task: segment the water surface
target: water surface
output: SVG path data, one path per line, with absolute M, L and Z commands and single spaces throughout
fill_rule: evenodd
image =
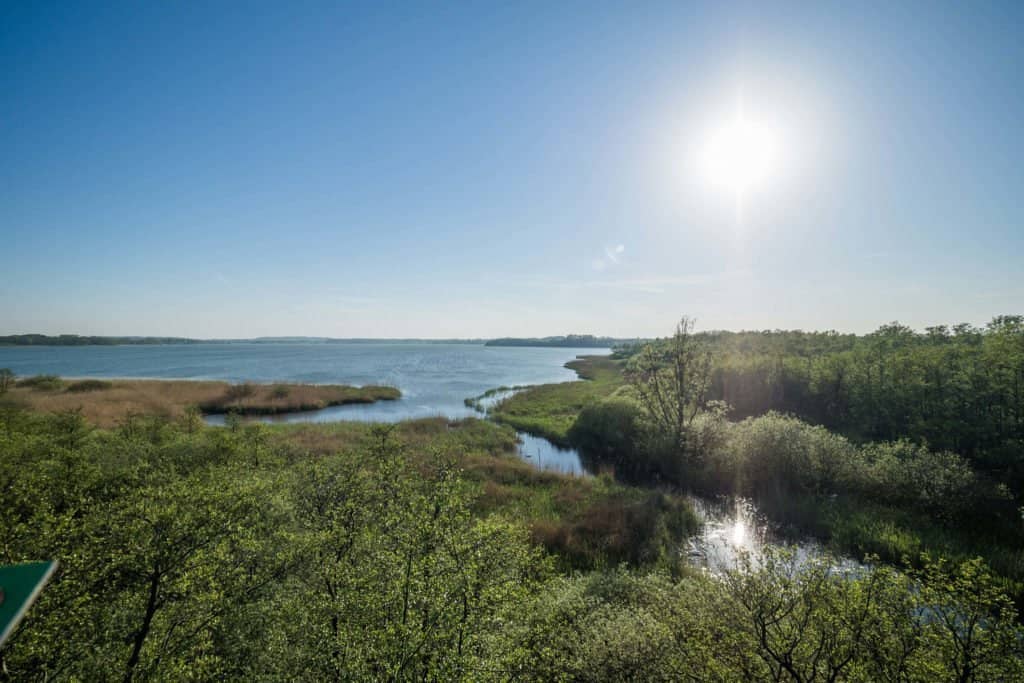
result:
M 516 347 L 491 347 L 478 344 L 389 342 L 365 343 L 237 343 L 139 346 L 27 347 L 0 347 L 0 367 L 10 367 L 17 375 L 54 374 L 69 377 L 117 377 L 215 380 L 264 382 L 331 383 L 355 385 L 380 384 L 394 386 L 402 391 L 402 399 L 366 405 L 340 406 L 319 411 L 278 416 L 281 421 L 320 421 L 353 420 L 391 421 L 440 415 L 455 419 L 476 414 L 463 401 L 495 387 L 559 382 L 576 380 L 576 373 L 563 366 L 578 355 L 607 354 L 608 349 Z

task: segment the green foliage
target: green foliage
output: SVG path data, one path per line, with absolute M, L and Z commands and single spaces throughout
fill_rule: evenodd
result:
M 711 333 L 702 336 L 716 351 L 716 364 L 712 376 L 711 397 L 726 401 L 739 419 L 775 411 L 794 414 L 859 440 L 890 441 L 904 438 L 927 443 L 934 450 L 955 452 L 968 458 L 978 467 L 1002 479 L 1019 495 L 1024 479 L 1024 316 L 999 316 L 982 329 L 965 325 L 932 327 L 920 333 L 894 322 L 862 337 L 829 333 L 777 332 Z
M 598 403 L 584 407 L 567 433 L 568 439 L 590 459 L 599 465 L 607 464 L 617 468 L 625 468 L 635 457 L 635 451 L 642 438 L 640 422 L 641 418 L 641 410 L 635 402 L 622 398 L 612 398 Z
M 630 360 L 625 373 L 626 379 L 635 390 L 646 419 L 650 421 L 655 431 L 668 442 L 668 447 L 689 458 L 696 458 L 701 453 L 688 443 L 689 430 L 697 414 L 706 404 L 712 358 L 707 346 L 693 336 L 693 320 L 684 317 L 677 326 L 675 333 L 669 340 L 647 344 Z
M 225 391 L 224 400 L 229 403 L 239 401 L 252 396 L 256 394 L 256 385 L 246 382 L 245 383 L 229 385 Z
M 62 388 L 63 382 L 59 376 L 53 375 L 38 375 L 18 380 L 15 385 L 20 388 L 27 388 L 42 391 L 56 391 Z
M 498 518 L 475 520 L 468 513 L 469 492 L 448 460 L 435 458 L 426 478 L 412 477 L 402 463 L 402 451 L 384 432 L 364 463 L 348 460 L 311 464 L 300 473 L 298 519 L 306 534 L 306 555 L 297 578 L 302 587 L 289 609 L 303 615 L 297 629 L 289 629 L 281 650 L 288 653 L 278 676 L 303 669 L 311 679 L 469 679 L 481 664 L 482 643 L 496 625 L 495 618 L 498 608 L 523 598 L 544 565 L 526 543 L 525 530 Z
M 135 416 L 115 430 L 94 430 L 76 412 L 43 417 L 12 409 L 0 423 L 0 562 L 58 558 L 61 569 L 0 654 L 4 675 L 14 680 L 816 680 L 831 672 L 840 680 L 1020 680 L 1022 634 L 998 580 L 978 561 L 958 565 L 926 563 L 914 574 L 874 568 L 852 577 L 840 576 L 823 564 L 799 572 L 781 558 L 719 578 L 686 571 L 674 549 L 697 527 L 692 511 L 675 496 L 625 487 L 606 478 L 580 480 L 539 472 L 503 453 L 511 446 L 511 430 L 479 421 L 427 421 L 382 427 L 355 425 L 275 427 L 239 423 L 232 428 L 190 428 L 148 416 Z M 540 551 L 520 519 L 536 517 L 542 506 L 563 529 L 566 553 L 555 562 Z M 578 552 L 581 565 L 603 571 L 557 575 L 551 570 Z M 648 576 L 615 566 L 620 562 L 665 570 Z
M 886 569 L 867 570 L 852 576 L 834 570 L 826 560 L 799 566 L 787 555 L 769 555 L 760 566 L 746 566 L 728 573 L 720 580 L 694 574 L 676 582 L 663 575 L 640 576 L 620 570 L 555 580 L 529 604 L 502 642 L 504 667 L 518 680 L 785 681 L 933 681 L 937 680 L 1010 681 L 1024 675 L 1021 633 L 1011 606 L 989 585 L 990 576 L 979 563 L 968 563 L 957 569 L 932 564 L 919 578 Z

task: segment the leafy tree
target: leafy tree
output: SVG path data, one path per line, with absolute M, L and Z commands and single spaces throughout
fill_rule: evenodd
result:
M 659 433 L 668 439 L 672 448 L 693 458 L 698 454 L 687 450 L 687 433 L 699 411 L 706 404 L 711 366 L 711 355 L 705 344 L 693 336 L 693 320 L 684 316 L 677 326 L 674 335 L 666 341 L 648 344 L 627 365 L 626 379 L 635 388 L 641 404 Z

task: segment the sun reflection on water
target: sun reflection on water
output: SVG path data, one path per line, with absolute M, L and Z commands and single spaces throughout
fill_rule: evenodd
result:
M 729 534 L 729 540 L 734 547 L 745 547 L 747 539 L 747 529 L 743 519 L 738 518 L 735 521 Z

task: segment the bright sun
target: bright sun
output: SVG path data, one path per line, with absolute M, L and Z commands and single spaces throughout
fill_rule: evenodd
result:
M 782 147 L 780 137 L 775 127 L 747 115 L 742 105 L 739 101 L 732 115 L 709 127 L 698 147 L 698 163 L 703 180 L 715 191 L 725 193 L 739 203 L 751 192 L 761 190 L 780 172 Z

